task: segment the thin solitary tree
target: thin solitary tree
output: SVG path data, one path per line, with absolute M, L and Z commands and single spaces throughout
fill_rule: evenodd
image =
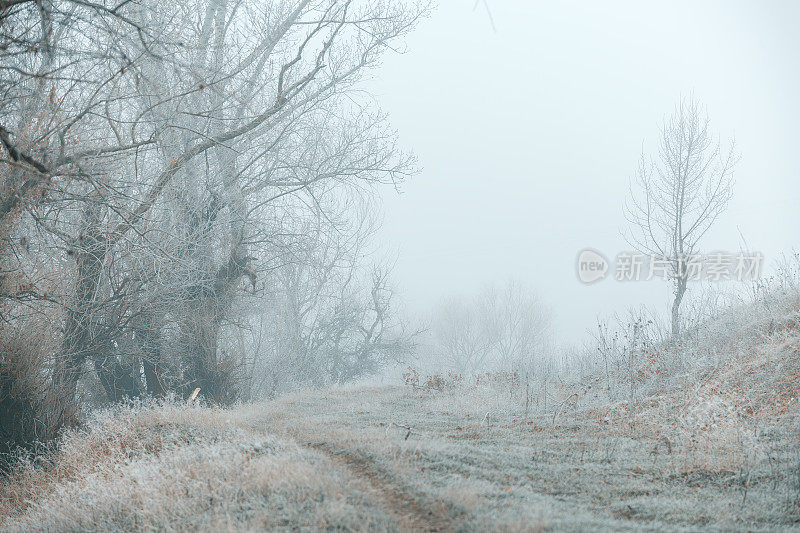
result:
M 733 173 L 738 157 L 733 140 L 725 150 L 721 147 L 721 142 L 710 133 L 708 116 L 694 97 L 681 99 L 673 113 L 661 126 L 656 157 L 642 154 L 635 178 L 630 188 L 629 198 L 625 205 L 625 214 L 630 227 L 624 235 L 629 244 L 641 253 L 658 258 L 667 266 L 668 277 L 674 283 L 674 295 L 671 313 L 671 329 L 674 337 L 680 333 L 680 306 L 686 292 L 690 273 L 686 263 L 698 253 L 701 240 L 724 210 L 732 195 Z

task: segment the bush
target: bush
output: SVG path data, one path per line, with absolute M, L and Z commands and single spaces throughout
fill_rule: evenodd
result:
M 456 388 L 462 384 L 463 380 L 463 375 L 450 372 L 446 374 L 441 374 L 437 373 L 424 376 L 424 383 L 420 384 L 422 376 L 416 369 L 409 366 L 402 376 L 404 384 L 411 387 L 415 390 L 434 391 L 443 391 Z
M 36 452 L 55 438 L 65 423 L 74 419 L 75 407 L 59 401 L 57 396 L 48 385 L 43 345 L 35 341 L 24 338 L 20 331 L 0 330 L 0 475 L 6 473 L 10 467 L 16 454 L 23 452 Z

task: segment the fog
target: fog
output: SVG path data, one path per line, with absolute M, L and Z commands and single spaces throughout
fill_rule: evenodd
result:
M 695 531 L 784 531 L 800 524 L 800 253 L 799 2 L 538 2 L 511 0 L 0 0 L 0 531 Z
M 511 277 L 529 284 L 555 309 L 555 331 L 562 343 L 579 342 L 598 317 L 642 304 L 667 311 L 671 289 L 664 281 L 621 283 L 610 278 L 589 287 L 577 281 L 575 261 L 579 251 L 591 246 L 611 258 L 630 247 L 619 233 L 626 225 L 622 207 L 641 152 L 654 151 L 660 125 L 682 96 L 693 95 L 706 106 L 712 129 L 724 139 L 735 138 L 740 154 L 731 204 L 704 240 L 704 251 L 743 249 L 762 251 L 765 271 L 797 245 L 795 230 L 800 224 L 800 167 L 795 148 L 799 146 L 800 72 L 796 54 L 800 41 L 796 28 L 800 7 L 796 2 L 684 2 L 656 4 L 636 2 L 558 3 L 488 0 L 496 32 L 482 4 L 448 0 L 408 38 L 405 54 L 389 54 L 370 85 L 404 145 L 417 154 L 423 171 L 403 185 L 401 194 L 383 189 L 385 215 L 380 237 L 390 256 L 396 257 L 395 280 L 412 314 L 424 314 L 443 296 L 475 290 L 485 283 Z

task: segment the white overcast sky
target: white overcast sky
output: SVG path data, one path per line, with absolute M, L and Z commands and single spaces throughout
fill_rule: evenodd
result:
M 474 292 L 485 283 L 513 277 L 533 286 L 554 309 L 557 334 L 566 343 L 582 339 L 597 317 L 643 303 L 667 309 L 670 293 L 664 282 L 621 283 L 610 279 L 588 287 L 579 283 L 575 274 L 576 254 L 590 246 L 612 256 L 629 248 L 619 234 L 625 223 L 621 206 L 642 149 L 653 148 L 659 125 L 681 96 L 692 93 L 706 105 L 713 129 L 725 139 L 735 136 L 741 156 L 732 204 L 705 241 L 704 250 L 740 250 L 740 230 L 750 249 L 764 252 L 768 265 L 781 254 L 799 248 L 800 207 L 800 2 L 606 2 L 540 2 L 517 0 L 487 0 L 497 29 L 494 33 L 483 5 L 473 12 L 473 0 L 441 0 L 438 9 L 408 38 L 408 53 L 388 55 L 369 86 L 399 133 L 402 146 L 416 153 L 423 171 L 404 186 L 401 196 L 384 190 L 385 219 L 380 238 L 397 257 L 394 280 L 410 311 L 422 316 L 444 295 Z

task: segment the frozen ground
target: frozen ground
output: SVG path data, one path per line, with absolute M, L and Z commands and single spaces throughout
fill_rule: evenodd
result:
M 579 395 L 555 409 L 525 418 L 521 398 L 499 384 L 491 386 L 462 385 L 442 392 L 401 387 L 338 389 L 289 395 L 275 401 L 228 410 L 178 405 L 120 409 L 94 417 L 88 430 L 70 435 L 53 458 L 23 467 L 0 488 L 0 529 L 14 531 L 149 530 L 256 530 L 271 529 L 483 531 L 592 530 L 782 530 L 797 527 L 800 486 L 796 433 L 781 423 L 748 439 L 749 428 L 736 435 L 722 423 L 719 439 L 714 429 L 693 429 L 657 406 L 671 398 L 654 398 L 630 413 L 623 404 L 614 408 L 592 408 L 590 396 Z M 568 399 L 570 390 L 553 392 Z

